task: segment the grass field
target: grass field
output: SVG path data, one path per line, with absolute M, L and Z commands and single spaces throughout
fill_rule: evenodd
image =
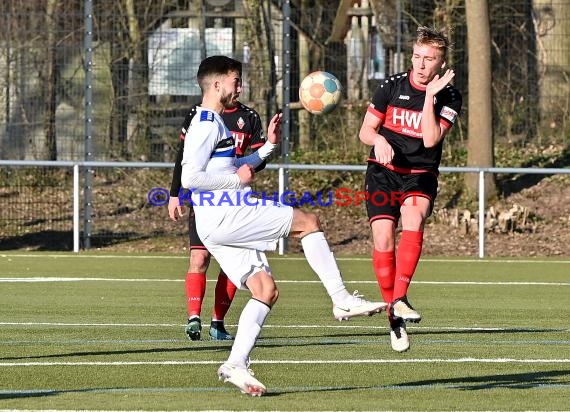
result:
M 270 315 L 252 357 L 252 368 L 269 389 L 266 397 L 249 398 L 230 385 L 219 383 L 215 371 L 226 358 L 231 344 L 208 341 L 190 342 L 184 336 L 185 311 L 183 279 L 187 264 L 187 257 L 148 255 L 48 254 L 19 252 L 0 254 L 0 409 L 103 410 L 465 410 L 570 410 L 570 261 L 422 260 L 409 293 L 410 300 L 424 317 L 420 324 L 408 326 L 412 344 L 411 350 L 402 354 L 391 351 L 385 314 L 339 323 L 333 319 L 329 298 L 304 260 L 297 256 L 270 258 L 280 291 L 280 299 Z M 368 258 L 343 258 L 339 262 L 350 290 L 357 289 L 368 297 L 379 295 Z M 240 291 L 226 320 L 232 332 L 248 295 Z M 211 266 L 204 314 L 209 320 L 216 269 Z

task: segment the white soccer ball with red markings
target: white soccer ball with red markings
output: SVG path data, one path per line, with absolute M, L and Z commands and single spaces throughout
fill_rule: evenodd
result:
M 306 76 L 301 83 L 299 90 L 299 99 L 304 108 L 312 114 L 327 114 L 333 111 L 341 100 L 342 87 L 338 79 L 330 73 L 323 71 L 315 71 Z

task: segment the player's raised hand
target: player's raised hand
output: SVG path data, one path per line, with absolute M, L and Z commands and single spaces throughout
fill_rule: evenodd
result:
M 186 210 L 185 206 L 181 205 L 180 205 L 178 197 L 174 197 L 172 196 L 169 198 L 168 209 L 170 220 L 177 221 L 178 217 L 181 217 L 185 215 Z
M 248 164 L 244 164 L 237 169 L 236 173 L 238 176 L 242 185 L 246 185 L 252 182 L 253 181 L 254 173 L 254 168 Z
M 455 75 L 454 71 L 451 69 L 447 69 L 445 73 L 440 77 L 437 73 L 435 76 L 426 86 L 426 95 L 434 96 L 440 91 L 448 85 Z
M 274 144 L 278 144 L 280 140 L 280 128 L 282 116 L 281 112 L 274 115 L 269 122 L 267 135 L 268 141 Z

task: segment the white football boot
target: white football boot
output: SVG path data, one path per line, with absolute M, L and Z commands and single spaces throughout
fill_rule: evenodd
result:
M 395 319 L 403 319 L 404 321 L 417 323 L 421 321 L 422 317 L 411 305 L 408 301 L 406 296 L 395 300 L 390 306 L 390 315 Z
M 242 393 L 248 394 L 252 396 L 262 396 L 267 390 L 265 386 L 258 380 L 254 377 L 251 370 L 244 366 L 240 366 L 224 363 L 218 368 L 217 374 L 220 380 L 231 383 L 240 389 Z
M 333 314 L 336 319 L 340 321 L 349 319 L 356 316 L 370 316 L 376 313 L 379 313 L 389 305 L 384 302 L 373 302 L 363 299 L 362 295 L 358 295 L 358 291 L 355 291 L 352 296 L 340 304 L 334 305 L 333 310 Z

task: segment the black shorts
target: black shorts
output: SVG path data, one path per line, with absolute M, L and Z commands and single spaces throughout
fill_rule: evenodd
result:
M 369 163 L 366 174 L 365 181 L 365 189 L 367 193 L 366 207 L 370 224 L 377 219 L 390 219 L 397 223 L 401 215 L 401 207 L 405 199 L 415 196 L 423 197 L 430 200 L 430 207 L 429 214 L 431 214 L 437 193 L 438 182 L 436 173 L 430 172 L 403 174 L 394 171 L 375 163 Z
M 206 250 L 206 248 L 203 244 L 197 232 L 195 215 L 194 212 L 193 207 L 189 207 L 189 234 L 190 250 L 198 249 L 199 250 Z

